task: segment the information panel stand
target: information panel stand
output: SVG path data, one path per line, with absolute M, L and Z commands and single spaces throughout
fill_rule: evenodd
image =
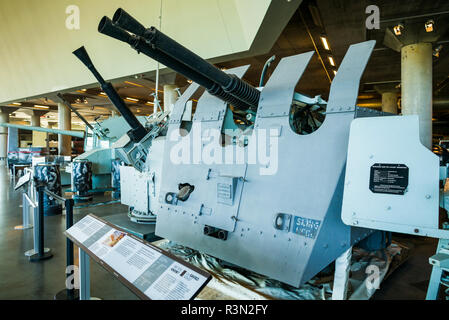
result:
M 80 283 L 79 295 L 79 299 L 82 300 L 90 300 L 90 260 L 89 256 L 85 251 L 80 248 L 79 249 L 79 272 L 80 278 L 79 285 Z
M 90 300 L 89 257 L 98 263 L 115 276 L 134 293 L 142 299 L 159 300 L 191 300 L 204 288 L 211 279 L 211 275 L 206 272 L 135 236 L 91 214 L 85 217 L 65 232 L 66 236 L 74 242 L 80 249 L 80 300 Z

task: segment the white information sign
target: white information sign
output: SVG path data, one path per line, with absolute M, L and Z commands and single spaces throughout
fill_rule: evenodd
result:
M 66 235 L 94 259 L 115 275 L 134 292 L 142 298 L 157 300 L 186 300 L 193 299 L 208 282 L 212 278 L 208 273 L 187 263 L 164 251 L 104 221 L 93 215 L 87 215 L 66 232 Z

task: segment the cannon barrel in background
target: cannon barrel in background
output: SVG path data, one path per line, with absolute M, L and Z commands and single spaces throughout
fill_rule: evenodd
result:
M 33 131 L 50 133 L 71 136 L 81 138 L 85 138 L 85 132 L 73 131 L 64 130 L 47 128 L 30 126 L 13 124 L 7 123 L 0 123 L 0 126 L 4 127 L 21 129 L 25 130 L 29 130 Z
M 153 48 L 147 43 L 143 37 L 130 34 L 123 29 L 113 24 L 111 20 L 107 17 L 103 17 L 99 24 L 98 31 L 101 33 L 129 44 L 133 48 L 138 52 L 142 53 L 181 74 L 202 86 L 211 94 L 240 109 L 245 110 L 249 109 L 250 105 L 243 101 L 225 92 L 220 85 L 192 69 L 188 66 L 167 55 L 159 50 Z
M 152 46 L 191 68 L 221 86 L 225 92 L 245 102 L 256 109 L 260 98 L 260 92 L 255 88 L 246 82 L 234 75 L 229 75 L 213 65 L 209 63 L 191 51 L 153 27 L 147 29 L 124 10 L 120 8 L 115 13 L 113 17 L 113 23 L 130 32 L 142 37 Z
M 132 141 L 137 142 L 144 138 L 148 132 L 126 105 L 122 98 L 118 94 L 111 84 L 105 81 L 98 71 L 97 71 L 84 47 L 80 47 L 80 48 L 74 51 L 73 54 L 78 57 L 83 64 L 91 71 L 100 84 L 102 89 L 106 94 L 110 100 L 120 113 L 126 121 L 131 128 L 131 129 L 128 133 L 128 135 Z

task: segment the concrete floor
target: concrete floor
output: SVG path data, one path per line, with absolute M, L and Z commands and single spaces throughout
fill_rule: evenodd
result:
M 14 191 L 8 174 L 5 168 L 1 166 L 0 171 L 0 290 L 0 300 L 6 299 L 11 300 L 17 299 L 32 300 L 45 300 L 52 299 L 56 293 L 65 288 L 65 251 L 66 239 L 63 233 L 65 229 L 65 220 L 64 216 L 45 217 L 45 247 L 52 248 L 53 258 L 37 263 L 30 263 L 24 252 L 33 248 L 33 229 L 21 231 L 14 230 L 14 226 L 22 225 L 21 191 Z M 91 296 L 106 299 L 119 299 L 123 300 L 138 299 L 136 296 L 105 270 L 94 262 L 91 262 Z M 74 209 L 74 222 L 83 218 L 86 214 L 91 213 L 101 217 L 127 211 L 127 207 L 119 204 L 79 209 Z
M 380 289 L 376 292 L 372 299 L 375 300 L 393 300 L 397 299 L 416 300 L 424 300 L 426 296 L 429 281 L 432 268 L 428 261 L 429 257 L 435 254 L 438 242 L 435 238 L 416 237 L 405 235 L 397 235 L 392 236 L 394 240 L 408 246 L 411 249 L 409 258 L 401 265 L 380 285 Z
M 54 255 L 52 259 L 37 263 L 30 263 L 23 253 L 33 247 L 33 230 L 17 231 L 13 227 L 22 223 L 21 206 L 21 192 L 13 190 L 7 170 L 2 167 L 0 173 L 0 299 L 31 299 L 35 300 L 50 299 L 65 286 L 65 237 L 63 233 L 65 226 L 65 220 L 63 216 L 45 217 L 45 246 L 51 248 Z M 395 239 L 414 247 L 409 259 L 402 265 L 387 279 L 382 283 L 380 289 L 373 298 L 378 300 L 393 299 L 424 299 L 431 270 L 427 259 L 435 253 L 437 241 L 433 239 L 403 236 Z M 91 295 L 104 299 L 110 299 L 133 300 L 138 298 L 110 274 L 94 262 L 91 262 Z M 115 204 L 85 209 L 75 209 L 75 223 L 89 213 L 102 217 L 127 211 L 127 207 L 119 204 Z

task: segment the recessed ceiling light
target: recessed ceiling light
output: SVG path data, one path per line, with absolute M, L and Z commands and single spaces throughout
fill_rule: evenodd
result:
M 144 87 L 144 86 L 133 82 L 127 81 L 124 82 L 124 83 L 139 87 Z
M 425 23 L 425 28 L 426 32 L 433 32 L 434 28 L 434 21 L 431 19 L 429 20 Z
M 404 25 L 401 23 L 399 23 L 399 24 L 393 27 L 393 30 L 396 36 L 398 36 L 402 34 L 402 30 L 404 29 Z
M 325 35 L 321 35 L 320 38 L 324 47 L 326 50 L 330 50 L 330 47 L 327 39 Z
M 335 62 L 332 56 L 329 56 L 328 58 L 331 65 L 334 66 L 335 66 Z
M 42 109 L 50 109 L 50 107 L 48 106 L 38 105 L 34 105 L 35 108 Z

